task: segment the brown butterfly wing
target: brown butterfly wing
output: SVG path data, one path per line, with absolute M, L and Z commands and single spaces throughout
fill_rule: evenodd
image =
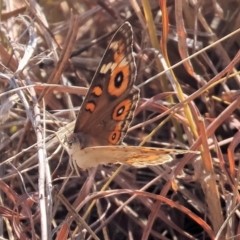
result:
M 133 35 L 131 25 L 126 22 L 116 32 L 107 48 L 94 76 L 88 92 L 79 112 L 76 122 L 74 133 L 79 136 L 82 147 L 83 148 L 90 146 L 112 145 L 120 143 L 125 135 L 132 120 L 134 111 L 136 107 L 139 97 L 139 90 L 134 85 L 136 77 L 136 66 L 133 54 Z
M 152 165 L 159 165 L 168 162 L 172 160 L 172 157 L 168 154 L 180 154 L 187 153 L 189 150 L 179 150 L 159 148 L 149 148 L 137 146 L 124 146 L 99 146 L 87 148 L 80 150 L 74 151 L 74 154 L 72 156 L 73 161 L 76 161 L 77 165 L 81 168 L 85 169 L 98 166 L 100 163 L 105 165 L 110 164 L 116 164 L 118 163 L 140 167 Z

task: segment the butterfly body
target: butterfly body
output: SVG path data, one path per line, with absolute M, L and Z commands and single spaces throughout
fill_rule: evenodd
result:
M 156 165 L 172 160 L 172 157 L 168 154 L 173 152 L 172 149 L 149 148 L 143 147 L 124 146 L 120 145 L 128 129 L 133 117 L 139 98 L 139 90 L 134 84 L 136 77 L 136 66 L 133 54 L 133 37 L 132 28 L 130 24 L 126 22 L 117 30 L 106 50 L 94 76 L 87 94 L 83 102 L 77 118 L 73 133 L 67 136 L 67 150 L 71 158 L 81 168 L 86 169 L 91 167 L 95 167 L 100 164 L 121 163 L 137 166 Z

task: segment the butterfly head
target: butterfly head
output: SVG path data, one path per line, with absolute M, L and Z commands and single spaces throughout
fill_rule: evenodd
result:
M 96 139 L 90 136 L 86 136 L 85 134 L 81 133 L 72 133 L 68 135 L 67 134 L 65 141 L 65 143 L 68 149 L 74 151 L 72 150 L 77 148 L 77 149 L 81 150 L 87 147 L 89 147 L 98 146 L 99 144 Z
M 65 141 L 64 143 L 67 151 L 69 155 L 73 162 L 76 162 L 80 155 L 81 157 L 82 153 L 86 147 L 90 146 L 94 146 L 94 142 L 89 138 L 84 137 L 84 135 L 80 133 L 71 133 L 65 137 Z

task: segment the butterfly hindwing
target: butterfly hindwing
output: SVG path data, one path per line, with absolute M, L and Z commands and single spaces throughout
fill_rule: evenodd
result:
M 87 148 L 83 149 L 77 154 L 74 156 L 82 156 L 74 158 L 73 156 L 73 161 L 76 161 L 77 165 L 83 169 L 86 169 L 91 167 L 95 167 L 100 164 L 104 164 L 105 165 L 113 163 L 118 163 L 140 167 L 152 165 L 158 165 L 172 160 L 172 158 L 168 153 L 174 153 L 173 149 L 149 148 L 137 146 L 125 146 L 122 145 L 118 146 L 100 146 Z M 182 152 L 180 149 L 178 153 L 176 150 L 175 154 L 187 153 L 183 150 Z

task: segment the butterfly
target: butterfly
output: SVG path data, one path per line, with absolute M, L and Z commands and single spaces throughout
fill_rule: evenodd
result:
M 98 166 L 100 164 L 113 164 L 118 163 L 136 166 L 158 165 L 172 160 L 170 153 L 186 153 L 186 150 L 179 150 L 160 148 L 151 148 L 136 146 L 128 146 L 120 145 L 122 142 L 132 121 L 139 98 L 139 89 L 134 85 L 136 78 L 136 66 L 133 54 L 133 32 L 130 23 L 126 22 L 116 31 L 109 44 L 97 69 L 77 117 L 73 133 L 67 136 L 67 151 L 72 159 L 80 168 L 85 169 Z

